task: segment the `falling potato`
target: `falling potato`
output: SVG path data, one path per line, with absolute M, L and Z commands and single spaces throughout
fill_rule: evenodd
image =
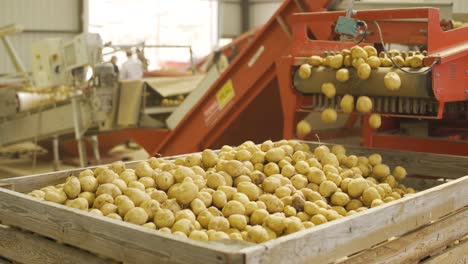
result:
M 385 86 L 388 90 L 393 91 L 399 90 L 401 86 L 401 80 L 399 76 L 396 72 L 389 72 L 385 75 L 384 80 Z
M 372 101 L 369 97 L 365 96 L 360 96 L 357 100 L 356 104 L 356 108 L 358 112 L 365 113 L 370 112 L 372 109 L 373 105 Z
M 351 55 L 347 55 L 344 57 L 343 64 L 346 67 L 351 67 L 352 65 L 352 60 Z
M 308 64 L 302 64 L 299 68 L 299 73 L 298 73 L 300 78 L 303 79 L 308 79 L 311 75 L 311 66 Z
M 299 136 L 303 136 L 308 134 L 312 131 L 310 123 L 305 120 L 302 120 L 297 124 L 296 129 L 297 133 Z
M 358 69 L 361 64 L 365 63 L 365 60 L 361 58 L 356 58 L 352 60 L 352 66 L 356 69 Z
M 340 102 L 340 106 L 345 113 L 350 113 L 354 111 L 354 98 L 352 95 L 346 94 L 348 95 L 344 95 Z
M 357 46 L 353 46 L 355 47 L 351 48 L 351 55 L 353 59 L 356 58 L 361 58 L 365 60 L 367 60 L 368 56 L 367 52 L 361 47 Z
M 321 120 L 325 123 L 332 123 L 336 122 L 337 118 L 337 114 L 335 110 L 331 108 L 328 108 L 324 110 L 321 115 Z
M 341 82 L 345 82 L 349 80 L 350 75 L 349 74 L 349 70 L 345 68 L 341 68 L 343 69 L 339 69 L 336 73 L 336 79 Z
M 373 56 L 377 56 L 377 49 L 376 51 L 375 47 L 368 45 L 366 46 L 363 47 L 363 48 L 366 52 L 368 56 L 369 57 Z
M 342 67 L 343 65 L 343 55 L 339 54 L 331 57 L 329 64 L 330 67 L 334 69 L 338 69 Z
M 327 83 L 322 84 L 321 89 L 322 93 L 327 97 L 330 98 L 334 97 L 336 93 L 336 89 L 333 83 L 331 83 L 327 82 Z
M 380 114 L 375 113 L 370 116 L 368 121 L 371 128 L 376 129 L 378 129 L 381 125 L 381 118 Z

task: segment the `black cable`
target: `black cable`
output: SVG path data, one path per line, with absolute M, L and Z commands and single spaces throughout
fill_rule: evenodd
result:
M 379 35 L 381 44 L 386 55 L 391 61 L 392 62 L 393 66 L 406 73 L 411 74 L 419 74 L 429 72 L 438 61 L 437 59 L 425 70 L 421 72 L 416 72 L 408 71 L 404 69 L 395 62 L 392 57 L 388 52 L 385 46 L 381 29 L 377 21 L 374 20 L 374 24 L 376 25 Z

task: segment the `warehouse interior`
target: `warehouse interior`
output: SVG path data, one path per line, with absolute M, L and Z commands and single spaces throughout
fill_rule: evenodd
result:
M 468 261 L 468 37 L 468 2 L 464 0 L 56 0 L 0 0 L 0 235 L 0 263 L 364 263 L 464 263 Z

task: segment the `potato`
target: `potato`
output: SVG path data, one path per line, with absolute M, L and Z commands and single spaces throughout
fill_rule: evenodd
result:
M 281 173 L 280 172 L 280 169 L 278 165 L 277 164 L 273 162 L 268 162 L 264 167 L 264 173 L 268 176 L 269 176 Z
M 223 207 L 222 212 L 225 217 L 229 217 L 231 215 L 235 214 L 239 214 L 244 215 L 245 211 L 245 207 L 244 206 L 241 202 L 232 200 L 232 201 L 227 202 L 225 206 Z
M 408 63 L 410 67 L 414 68 L 418 68 L 423 67 L 423 62 L 424 56 L 422 55 L 413 55 L 415 56 L 411 56 L 408 60 Z
M 356 210 L 364 205 L 362 203 L 360 200 L 356 199 L 351 199 L 353 200 L 350 200 L 346 206 L 346 209 L 347 211 Z
M 36 197 L 34 198 L 44 199 L 45 195 L 45 192 L 40 190 L 35 190 L 27 194 L 34 197 Z
M 212 241 L 227 239 L 230 239 L 230 236 L 227 234 L 223 232 L 217 231 L 219 232 L 215 232 L 210 235 L 209 236 L 209 240 Z
M 264 221 L 265 225 L 266 226 L 271 229 L 278 235 L 280 235 L 286 227 L 285 218 L 285 217 L 278 214 L 274 214 L 266 217 Z
M 357 178 L 359 179 L 354 179 L 348 183 L 348 192 L 349 196 L 355 198 L 360 196 L 364 191 L 366 189 L 369 187 L 369 184 L 365 179 L 361 178 Z
M 201 155 L 201 162 L 203 167 L 205 168 L 209 168 L 215 166 L 218 160 L 218 156 L 217 155 L 213 150 L 207 149 L 203 151 Z
M 378 199 L 382 199 L 379 193 L 376 188 L 372 187 L 368 187 L 370 188 L 365 189 L 363 193 L 362 194 L 362 200 L 364 204 L 364 205 L 369 206 L 371 205 L 373 200 Z
M 377 165 L 382 163 L 382 156 L 378 154 L 373 154 L 369 156 L 368 160 L 370 165 L 373 166 Z
M 104 170 L 100 172 L 96 178 L 99 184 L 111 183 L 116 179 L 120 176 L 113 171 L 109 169 L 104 169 Z
M 88 210 L 89 205 L 87 200 L 84 198 L 80 197 L 73 200 L 70 200 L 66 201 L 65 205 L 67 206 L 81 210 Z
M 373 106 L 372 100 L 369 97 L 365 96 L 360 96 L 357 101 L 356 103 L 356 107 L 357 111 L 362 113 L 366 113 L 371 111 Z
M 231 228 L 234 228 L 238 230 L 244 230 L 247 225 L 247 219 L 244 215 L 240 214 L 233 214 L 228 217 L 229 225 L 230 223 Z
M 268 193 L 274 193 L 277 188 L 281 186 L 281 180 L 275 177 L 268 177 L 263 181 L 262 186 L 263 190 Z
M 339 165 L 339 162 L 336 156 L 332 153 L 328 153 L 323 156 L 321 160 L 322 165 L 330 165 L 336 167 L 340 166 Z
M 319 56 L 315 55 L 314 55 L 309 58 L 308 57 L 307 63 L 313 66 L 317 66 L 316 67 L 321 65 L 323 61 L 323 58 Z
M 339 69 L 343 66 L 343 62 L 344 58 L 342 54 L 336 54 L 338 55 L 331 56 L 330 63 L 329 61 L 329 66 L 334 69 Z
M 188 219 L 179 219 L 181 220 L 176 220 L 171 229 L 171 230 L 173 233 L 177 232 L 181 232 L 185 234 L 185 235 L 189 235 L 195 228 L 192 222 Z
M 352 55 L 346 55 L 344 56 L 343 65 L 346 67 L 351 67 L 352 65 L 352 60 L 353 60 L 351 56 Z
M 308 79 L 311 75 L 311 66 L 307 64 L 303 64 L 299 67 L 298 74 L 301 79 Z
M 384 202 L 380 199 L 374 199 L 371 204 L 370 207 L 373 208 L 380 205 L 384 204 Z
M 309 201 L 313 202 L 318 200 L 322 200 L 323 199 L 318 191 L 319 189 L 319 187 L 317 187 L 317 190 L 305 189 L 301 189 L 301 191 L 304 195 L 305 198 Z
M 117 206 L 117 210 L 119 215 L 123 217 L 129 210 L 135 207 L 135 206 L 132 200 L 128 199 L 123 199 L 120 203 L 116 204 Z
M 121 192 L 122 192 L 128 188 L 126 182 L 124 180 L 120 179 L 116 179 L 111 183 L 118 187 Z
M 153 173 L 154 170 L 151 167 L 148 162 L 144 161 L 139 163 L 138 163 L 135 168 L 135 173 L 138 178 L 147 177 L 151 177 Z
M 399 76 L 396 72 L 389 72 L 385 75 L 384 79 L 384 83 L 386 88 L 391 91 L 395 91 L 400 89 L 401 85 L 401 80 Z
M 151 198 L 148 194 L 143 191 L 139 189 L 133 188 L 129 188 L 124 191 L 124 194 L 127 196 L 134 202 L 135 206 L 138 206 L 143 202 L 147 200 L 150 200 Z
M 198 192 L 198 186 L 196 185 L 192 182 L 186 180 L 178 186 L 177 190 L 174 195 L 174 197 L 177 201 L 178 202 L 183 205 L 188 205 L 194 199 L 195 199 Z
M 378 55 L 377 51 L 374 46 L 369 45 L 364 46 L 363 48 L 366 52 L 368 56 L 369 57 L 373 56 L 377 56 Z
M 372 69 L 376 69 L 379 68 L 381 64 L 381 60 L 377 57 L 376 56 L 372 56 L 368 58 L 367 62 Z
M 316 184 L 320 184 L 327 179 L 326 178 L 326 177 L 322 170 L 319 169 L 314 167 L 311 167 L 308 172 L 307 177 L 310 183 L 311 182 Z
M 325 66 L 329 67 L 330 65 L 330 60 L 331 62 L 332 56 L 330 55 L 326 55 L 322 63 L 323 66 Z
M 211 206 L 212 202 L 212 197 L 210 193 L 204 191 L 200 191 L 197 195 L 196 197 L 202 201 L 205 205 L 207 207 Z
M 323 83 L 321 87 L 321 90 L 324 95 L 329 98 L 333 98 L 334 97 L 336 93 L 336 89 L 333 83 L 327 82 L 328 83 Z
M 326 217 L 320 214 L 315 214 L 317 215 L 312 216 L 310 220 L 314 225 L 318 225 L 328 222 Z
M 109 167 L 109 169 L 113 171 L 118 174 L 122 173 L 126 168 L 125 169 L 125 164 L 121 161 L 115 161 L 117 162 L 113 162 Z
M 145 191 L 146 188 L 145 187 L 142 182 L 137 181 L 133 181 L 128 184 L 128 188 L 132 188 L 142 190 L 140 191 Z
M 97 189 L 96 194 L 98 196 L 102 194 L 108 194 L 112 196 L 114 198 L 122 194 L 121 190 L 115 185 L 111 183 L 101 184 Z
M 334 205 L 339 206 L 343 206 L 343 207 L 347 205 L 350 200 L 349 196 L 346 193 L 342 192 L 335 192 L 331 197 L 331 203 Z
M 148 215 L 143 208 L 137 207 L 131 209 L 125 214 L 124 221 L 139 225 L 145 224 L 146 223 L 148 219 Z
M 341 68 L 343 69 L 339 69 L 336 73 L 336 79 L 341 82 L 345 82 L 349 80 L 350 76 L 349 74 L 349 70 L 345 68 Z M 323 86 L 322 84 L 322 88 L 323 89 Z M 322 92 L 324 91 L 322 90 Z
M 98 209 L 92 209 L 88 211 L 90 212 L 89 213 L 100 216 L 103 216 L 102 212 Z
M 221 216 L 215 216 L 211 218 L 208 225 L 208 229 L 210 229 L 218 231 L 222 231 L 226 232 L 229 228 L 230 226 L 229 221 L 225 218 Z
M 393 60 L 397 66 L 401 67 L 405 67 L 406 66 L 406 62 L 404 58 L 403 60 L 403 57 L 399 55 L 398 55 L 394 57 L 393 56 Z
M 348 94 L 343 96 L 340 102 L 340 106 L 345 113 L 350 113 L 354 111 L 354 98 L 352 95 L 348 95 Z
M 259 195 L 259 190 L 257 186 L 254 183 L 250 182 L 242 182 L 238 184 L 237 189 L 239 192 L 245 194 L 249 199 L 249 200 L 253 201 L 257 200 L 260 194 Z
M 96 197 L 94 201 L 93 206 L 94 208 L 99 209 L 104 205 L 108 203 L 111 203 L 111 205 L 114 201 L 113 197 L 110 195 L 105 193 Z
M 281 200 L 277 197 L 271 194 L 264 194 L 259 197 L 259 200 L 265 203 L 267 211 L 271 213 L 282 212 L 284 209 L 284 205 Z
M 100 209 L 104 216 L 108 216 L 107 215 L 112 213 L 116 213 L 118 208 L 117 207 L 117 206 L 111 203 L 107 203 L 103 205 Z
M 327 181 L 322 182 L 319 187 L 319 191 L 321 195 L 325 197 L 329 197 L 334 193 L 337 191 L 337 186 L 334 182 L 326 180 Z
M 371 68 L 368 63 L 363 63 L 359 65 L 357 72 L 358 77 L 362 80 L 366 80 L 369 79 L 371 72 Z
M 295 174 L 291 179 L 292 185 L 297 189 L 301 189 L 306 187 L 308 183 L 308 180 L 304 175 L 300 174 Z
M 342 180 L 341 176 L 339 174 L 335 173 L 328 173 L 326 177 L 328 178 L 326 179 L 333 182 L 338 186 L 339 186 Z
M 198 153 L 194 153 L 189 155 L 185 157 L 185 163 L 184 165 L 188 167 L 199 166 L 201 165 L 201 155 Z
M 242 162 L 241 162 L 237 160 L 230 160 L 225 164 L 224 171 L 233 177 L 237 177 L 245 173 L 246 172 Z
M 267 230 L 261 226 L 253 226 L 252 228 L 247 231 L 247 235 L 246 240 L 250 242 L 257 243 L 261 243 L 266 241 L 269 240 L 269 236 Z
M 394 169 L 392 174 L 396 180 L 400 181 L 404 179 L 405 178 L 407 174 L 406 169 L 400 166 L 396 166 Z
M 355 46 L 351 48 L 351 55 L 353 59 L 356 58 L 361 58 L 367 61 L 368 55 L 366 51 L 366 50 L 358 46 Z
M 145 189 L 150 188 L 154 188 L 155 186 L 155 180 L 151 177 L 143 177 L 139 179 L 138 182 L 142 183 L 144 185 Z
M 98 182 L 96 178 L 93 176 L 84 176 L 79 179 L 81 190 L 81 191 L 86 192 L 95 192 L 98 186 Z
M 182 166 L 179 166 L 173 173 L 175 181 L 178 183 L 181 183 L 186 178 L 192 178 L 192 180 L 195 176 L 195 173 L 190 168 Z
M 311 216 L 318 214 L 319 210 L 319 206 L 316 204 L 310 201 L 306 201 L 304 205 L 304 212 Z
M 171 227 L 172 227 L 175 221 L 175 217 L 172 211 L 168 209 L 162 209 L 157 211 L 156 211 L 154 215 L 154 222 L 158 228 Z
M 212 195 L 212 201 L 213 205 L 217 207 L 218 208 L 222 208 L 227 202 L 227 197 L 225 193 L 221 191 L 215 191 Z
M 382 68 L 383 67 L 392 67 L 393 65 L 393 63 L 389 58 L 385 57 L 384 58 L 380 58 Z
M 160 204 L 158 201 L 154 200 L 147 200 L 142 203 L 141 203 L 140 207 L 144 209 L 148 216 L 148 220 L 150 221 L 153 221 L 154 216 L 157 211 L 161 210 Z
M 305 229 L 305 228 L 301 222 L 302 221 L 289 221 L 287 224 L 285 232 L 285 234 L 291 234 Z
M 77 197 L 81 191 L 81 186 L 80 181 L 77 177 L 71 176 L 73 177 L 69 177 L 66 182 L 63 186 L 63 190 L 66 194 L 68 198 L 73 199 Z
M 221 186 L 225 186 L 226 184 L 225 178 L 220 174 L 216 173 L 211 173 L 213 174 L 208 175 L 206 183 L 208 187 L 213 188 L 211 189 L 216 189 Z
M 284 149 L 276 147 L 277 148 L 273 148 L 267 151 L 265 157 L 268 162 L 278 162 L 284 158 L 286 154 L 286 153 L 284 150 Z
M 381 116 L 378 114 L 375 113 L 370 115 L 368 122 L 369 122 L 369 126 L 374 129 L 378 129 L 381 125 Z
M 126 183 L 127 185 L 130 182 L 138 180 L 138 178 L 133 170 L 126 169 L 126 170 L 121 173 L 120 175 L 120 179 L 124 180 Z
M 373 172 L 373 176 L 377 179 L 382 180 L 390 174 L 390 168 L 386 165 L 382 164 L 378 164 L 376 165 L 375 165 L 372 172 Z
M 335 110 L 331 108 L 326 108 L 321 114 L 321 118 L 322 122 L 327 123 L 332 123 L 336 122 L 337 118 L 337 114 Z
M 193 230 L 188 237 L 191 239 L 199 241 L 209 241 L 208 236 L 206 232 L 201 230 Z
M 290 164 L 288 164 L 284 166 L 281 170 L 281 174 L 285 177 L 290 178 L 294 175 L 296 174 L 295 167 Z
M 81 171 L 79 174 L 78 178 L 81 179 L 83 177 L 89 176 L 93 176 L 94 178 L 94 173 L 93 171 L 89 169 L 84 169 L 86 170 Z

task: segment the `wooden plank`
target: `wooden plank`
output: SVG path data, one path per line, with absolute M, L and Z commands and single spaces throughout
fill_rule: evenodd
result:
M 11 264 L 12 262 L 4 258 L 3 259 L 0 255 L 0 264 Z
M 13 185 L 14 184 L 8 183 L 4 183 L 0 182 L 0 188 L 8 189 L 13 190 L 14 190 Z
M 454 214 L 448 216 L 434 223 L 430 224 L 410 233 L 396 239 L 370 249 L 349 258 L 339 264 L 376 263 L 411 263 L 416 262 L 430 255 L 435 251 L 468 234 L 468 226 L 466 222 L 468 218 L 468 207 L 463 210 Z
M 368 148 L 357 146 L 345 146 L 347 150 L 347 153 L 357 155 L 369 155 L 375 153 L 382 155 L 385 163 L 392 167 L 399 165 L 401 165 L 405 167 L 409 173 L 421 175 L 448 178 L 457 178 L 468 175 L 468 157 L 447 155 L 428 153 L 405 151 L 372 148 Z M 322 143 L 314 142 L 304 142 L 309 144 L 312 148 Z M 334 144 L 324 144 L 331 146 Z
M 65 245 L 38 235 L 7 226 L 0 225 L 0 256 L 18 262 L 31 264 L 54 263 L 60 264 L 73 263 L 86 263 L 90 264 L 109 263 L 116 263 L 112 261 L 102 259 L 91 253 Z
M 460 264 L 464 264 L 468 263 L 468 240 L 466 240 L 455 246 L 451 247 L 448 248 L 441 253 L 437 255 L 422 262 L 421 264 L 434 264 L 447 263 Z
M 0 189 L 0 222 L 6 225 L 22 228 L 67 244 L 110 258 L 127 263 L 152 263 L 156 260 L 161 263 L 243 263 L 243 256 L 238 250 L 251 245 L 246 243 L 233 244 L 227 247 L 221 243 L 214 242 L 206 243 L 182 238 L 170 234 L 166 234 L 128 223 L 94 215 L 75 209 L 45 201 L 41 201 L 30 196 L 5 189 Z
M 362 213 L 340 219 L 306 230 L 286 236 L 249 248 L 242 250 L 246 255 L 247 263 L 289 263 L 293 254 L 296 263 L 328 263 L 371 247 L 392 237 L 397 237 L 438 219 L 443 216 L 460 209 L 468 205 L 468 176 L 435 187 L 375 208 L 370 209 Z

